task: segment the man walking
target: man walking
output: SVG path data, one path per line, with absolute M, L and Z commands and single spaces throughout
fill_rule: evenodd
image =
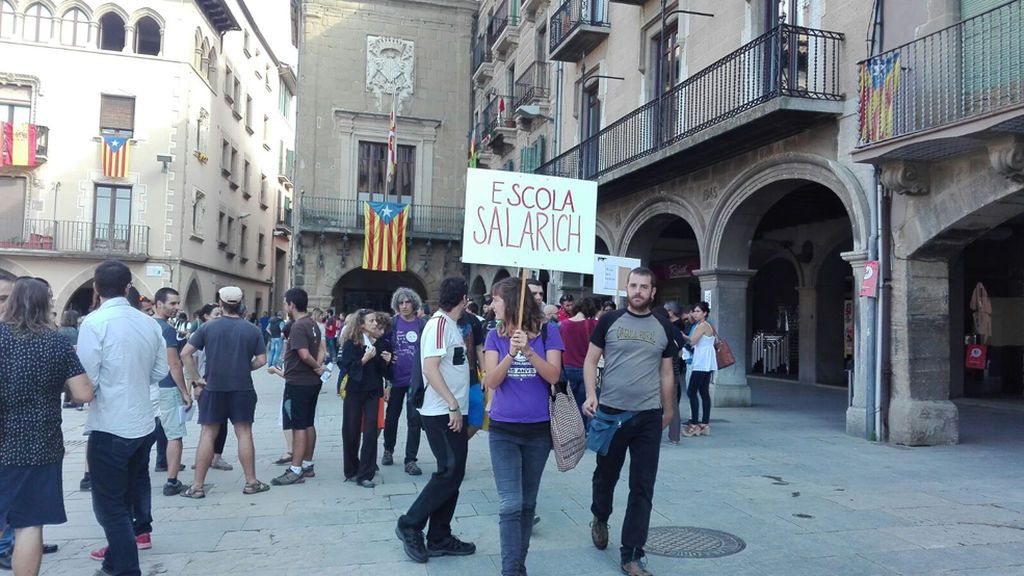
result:
M 415 366 L 420 363 L 420 337 L 427 320 L 416 316 L 422 303 L 420 296 L 410 288 L 400 287 L 394 292 L 391 303 L 393 309 L 396 313 L 392 321 L 391 340 L 395 358 L 393 371 L 394 377 L 393 384 L 385 389 L 384 398 L 387 403 L 384 432 L 384 453 L 381 460 L 381 465 L 392 465 L 397 439 L 398 425 L 405 403 L 409 404 L 406 414 L 407 426 L 407 434 L 404 464 L 406 473 L 413 476 L 421 475 L 422 471 L 417 465 L 417 458 L 421 435 L 420 415 L 412 404 L 409 394 L 410 386 Z
M 163 495 L 174 496 L 188 489 L 177 479 L 180 469 L 185 431 L 185 421 L 182 409 L 189 410 L 192 405 L 192 396 L 186 384 L 179 352 L 176 329 L 169 324 L 168 320 L 176 317 L 181 303 L 179 293 L 171 288 L 166 287 L 158 289 L 154 296 L 154 317 L 160 327 L 165 344 L 169 373 L 159 383 L 159 396 L 157 408 L 157 417 L 167 439 L 166 457 L 167 461 L 167 480 L 163 488 Z
M 630 272 L 627 284 L 628 308 L 603 314 L 592 334 L 584 366 L 584 377 L 587 398 L 583 408 L 586 416 L 595 418 L 588 440 L 588 447 L 597 448 L 598 456 L 592 482 L 592 541 L 599 550 L 608 546 L 608 519 L 611 515 L 614 493 L 627 451 L 630 455 L 629 494 L 621 538 L 620 567 L 628 576 L 651 576 L 646 567 L 644 547 L 647 539 L 660 451 L 661 433 L 672 418 L 676 383 L 673 362 L 678 351 L 668 321 L 653 314 L 651 308 L 656 292 L 654 274 L 647 268 L 636 268 Z M 597 367 L 602 354 L 604 358 L 600 406 L 596 394 Z
M 190 374 L 198 374 L 194 355 L 197 350 L 204 350 L 206 357 L 206 373 L 198 376 L 194 385 L 199 408 L 199 423 L 202 427 L 199 445 L 196 454 L 194 483 L 182 496 L 193 498 L 205 498 L 204 482 L 213 458 L 214 442 L 220 428 L 230 420 L 234 429 L 238 445 L 238 456 L 245 475 L 244 494 L 255 494 L 269 490 L 270 486 L 258 480 L 255 473 L 255 452 L 252 434 L 252 426 L 257 400 L 251 373 L 265 365 L 267 360 L 265 343 L 258 327 L 246 321 L 242 315 L 244 309 L 242 289 L 234 286 L 225 286 L 217 292 L 222 315 L 216 322 L 205 323 L 192 337 L 182 351 L 182 359 Z
M 284 295 L 288 315 L 293 319 L 285 352 L 285 387 L 283 401 L 283 410 L 292 427 L 292 459 L 290 467 L 280 476 L 272 480 L 273 485 L 288 485 L 303 482 L 305 478 L 315 476 L 313 458 L 316 440 L 315 415 L 318 397 L 322 387 L 321 376 L 325 370 L 324 363 L 325 348 L 318 325 L 308 313 L 308 295 L 303 289 L 291 288 Z
M 415 562 L 424 563 L 431 557 L 446 555 L 471 555 L 477 550 L 474 544 L 461 541 L 452 534 L 451 525 L 465 471 L 468 448 L 468 437 L 464 421 L 469 405 L 469 368 L 464 340 L 457 323 L 467 303 L 468 284 L 461 278 L 448 278 L 443 281 L 440 288 L 439 309 L 429 320 L 423 330 L 421 341 L 421 365 L 426 387 L 420 413 L 423 429 L 437 461 L 437 469 L 410 508 L 397 522 L 396 534 L 403 543 L 406 554 Z M 427 542 L 424 546 L 423 529 L 429 524 Z
M 165 342 L 158 324 L 144 313 L 133 308 L 126 299 L 132 280 L 131 271 L 122 262 L 109 260 L 99 265 L 94 274 L 93 288 L 101 301 L 99 308 L 85 318 L 80 328 L 78 354 L 96 393 L 90 408 L 85 428 L 89 436 L 87 447 L 87 463 L 91 474 L 93 510 L 105 534 L 109 547 L 92 552 L 92 557 L 103 562 L 102 569 L 105 574 L 140 576 L 138 549 L 151 548 L 151 488 L 148 468 L 150 450 L 154 442 L 155 418 L 149 390 L 169 373 Z
M 270 366 L 274 367 L 278 366 L 282 358 L 283 340 L 283 332 L 284 322 L 280 313 L 277 313 L 269 320 L 267 328 L 263 333 L 264 337 L 269 336 L 269 362 Z

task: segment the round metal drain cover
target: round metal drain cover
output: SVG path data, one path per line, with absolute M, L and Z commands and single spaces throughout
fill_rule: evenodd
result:
M 745 548 L 745 542 L 736 536 L 720 531 L 696 527 L 688 527 L 671 526 L 667 527 L 654 527 L 650 528 L 645 551 L 655 555 L 682 558 L 718 558 L 738 553 Z

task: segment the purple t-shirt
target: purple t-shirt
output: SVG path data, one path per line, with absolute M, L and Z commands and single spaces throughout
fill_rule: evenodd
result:
M 393 386 L 397 388 L 407 387 L 410 385 L 413 363 L 419 361 L 419 338 L 422 328 L 422 324 L 417 318 L 410 322 L 404 320 L 400 316 L 396 316 L 394 327 L 394 351 L 395 357 Z
M 505 379 L 495 392 L 490 412 L 491 419 L 499 422 L 518 423 L 530 423 L 545 422 L 549 420 L 549 406 L 548 402 L 550 386 L 537 372 L 529 360 L 521 355 L 512 361 Z M 484 347 L 485 351 L 497 351 L 500 359 L 504 359 L 510 348 L 510 338 L 500 337 L 497 330 L 491 330 L 488 335 Z M 558 329 L 547 329 L 547 350 L 565 350 Z M 536 354 L 546 357 L 543 337 L 539 335 L 529 341 L 530 346 Z

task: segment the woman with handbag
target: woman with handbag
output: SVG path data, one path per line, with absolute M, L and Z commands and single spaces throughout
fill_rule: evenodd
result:
M 497 328 L 489 333 L 484 346 L 485 386 L 494 393 L 490 410 L 489 443 L 496 486 L 500 501 L 499 518 L 502 576 L 517 576 L 525 573 L 525 563 L 532 531 L 537 495 L 542 474 L 552 447 L 549 401 L 552 386 L 559 381 L 563 346 L 559 331 L 549 327 L 540 308 L 528 296 L 524 310 L 520 297 L 520 280 L 509 278 L 496 283 L 492 290 L 492 308 L 499 323 Z M 516 319 L 522 317 L 522 326 L 516 326 Z
M 689 336 L 682 335 L 693 347 L 690 379 L 687 391 L 691 410 L 691 417 L 682 434 L 687 437 L 701 435 L 710 436 L 710 406 L 711 402 L 709 389 L 713 372 L 718 369 L 715 346 L 716 332 L 706 319 L 710 312 L 710 308 L 708 302 L 699 302 L 694 306 L 691 318 L 695 325 Z M 698 420 L 699 413 L 698 394 L 703 408 L 703 417 Z

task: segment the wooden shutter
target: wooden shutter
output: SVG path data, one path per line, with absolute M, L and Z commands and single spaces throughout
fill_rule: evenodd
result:
M 127 97 L 106 95 L 101 95 L 100 126 L 101 130 L 108 130 L 133 133 L 134 127 L 135 98 L 131 97 Z

